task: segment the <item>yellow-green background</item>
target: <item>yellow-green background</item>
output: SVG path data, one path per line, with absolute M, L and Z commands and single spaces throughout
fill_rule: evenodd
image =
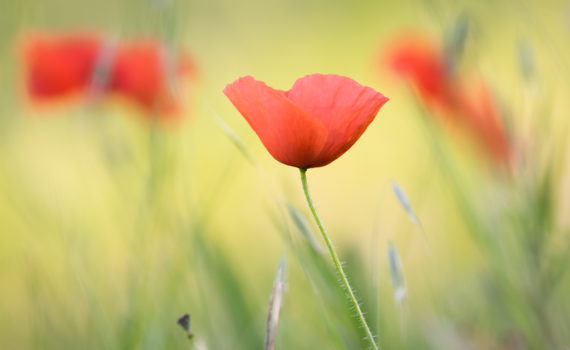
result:
M 383 44 L 400 31 L 418 30 L 439 40 L 461 12 L 470 15 L 471 29 L 464 61 L 465 70 L 481 71 L 510 113 L 513 133 L 518 133 L 524 146 L 563 144 L 568 115 L 570 6 L 563 1 L 183 1 L 129 1 L 3 0 L 0 13 L 0 347 L 7 349 L 40 348 L 159 348 L 188 346 L 175 321 L 184 312 L 192 313 L 194 334 L 208 342 L 207 334 L 224 338 L 228 328 L 238 329 L 246 338 L 250 332 L 264 333 L 266 309 L 275 269 L 281 255 L 288 254 L 289 278 L 277 343 L 311 350 L 329 343 L 306 334 L 324 332 L 315 299 L 298 264 L 287 248 L 271 218 L 279 201 L 289 201 L 306 212 L 296 169 L 274 162 L 252 131 L 222 93 L 224 86 L 242 75 L 251 75 L 279 89 L 288 89 L 298 77 L 312 73 L 334 73 L 348 76 L 392 98 L 353 149 L 329 166 L 309 171 L 309 181 L 316 204 L 343 259 L 352 254 L 376 263 L 382 302 L 394 323 L 386 332 L 397 333 L 399 317 L 392 298 L 386 254 L 387 242 L 395 242 L 402 257 L 409 295 L 408 322 L 421 323 L 433 317 L 434 299 L 447 300 L 449 309 L 460 309 L 471 300 L 451 300 L 457 290 L 469 290 L 483 259 L 458 215 L 447 184 L 446 174 L 440 173 L 409 90 L 380 72 L 378 56 Z M 169 39 L 195 57 L 199 76 L 184 96 L 187 106 L 181 126 L 159 128 L 151 134 L 152 126 L 118 101 L 90 107 L 79 103 L 38 110 L 22 99 L 22 76 L 16 47 L 21 34 L 31 31 L 69 32 L 79 29 L 91 29 L 125 38 L 149 37 Z M 209 317 L 199 310 L 204 304 L 217 304 L 219 296 L 198 291 L 208 277 L 208 266 L 191 266 L 192 232 L 180 230 L 173 221 L 197 222 L 207 214 L 202 222 L 208 240 L 233 266 L 254 312 L 255 324 L 236 324 L 224 315 L 224 307 L 212 307 Z M 421 232 L 409 222 L 390 189 L 392 179 L 406 190 L 423 225 L 432 254 L 427 252 Z M 535 53 L 538 79 L 531 88 L 524 80 L 518 64 L 517 44 L 527 42 Z M 483 182 L 488 173 L 458 136 L 449 142 L 461 164 Z M 262 170 L 250 165 L 216 124 L 213 116 L 221 117 L 242 140 Z M 148 175 L 151 161 L 161 169 L 152 205 L 146 208 Z M 568 226 L 568 180 L 559 185 L 561 227 Z M 121 327 L 144 318 L 142 331 L 132 336 L 121 335 Z M 489 193 L 479 193 L 481 204 L 492 206 Z M 549 106 L 544 114 L 529 113 L 542 104 Z M 246 348 L 241 344 L 228 342 L 223 348 Z

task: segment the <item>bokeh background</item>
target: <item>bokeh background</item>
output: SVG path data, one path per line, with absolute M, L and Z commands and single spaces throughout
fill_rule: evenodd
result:
M 504 293 L 492 289 L 493 271 L 502 270 L 486 246 L 478 243 L 456 200 L 452 183 L 459 183 L 488 225 L 506 216 L 525 227 L 519 212 L 507 214 L 503 209 L 527 185 L 524 171 L 515 172 L 508 180 L 498 179 L 488 163 L 459 136 L 444 129 L 426 132 L 426 118 L 409 88 L 386 73 L 379 58 L 386 43 L 399 33 L 414 31 L 443 41 L 463 15 L 470 19 L 462 65 L 486 78 L 507 112 L 509 128 L 527 149 L 537 150 L 530 169 L 555 169 L 557 181 L 551 184 L 549 199 L 531 212 L 547 207 L 552 214 L 552 264 L 563 269 L 568 245 L 570 190 L 566 149 L 570 75 L 570 5 L 564 1 L 251 1 L 214 0 L 206 1 L 133 0 L 111 1 L 24 0 L 3 2 L 0 19 L 0 347 L 4 349 L 46 348 L 143 349 L 169 348 L 250 349 L 263 347 L 268 303 L 278 262 L 287 257 L 287 283 L 275 347 L 282 349 L 366 348 L 326 257 L 317 258 L 285 208 L 294 207 L 313 231 L 296 170 L 274 161 L 222 92 L 226 84 L 248 74 L 276 88 L 288 89 L 298 77 L 312 73 L 334 73 L 350 77 L 392 98 L 351 151 L 328 166 L 308 171 L 314 200 L 356 288 L 383 349 L 500 349 L 559 348 L 568 343 L 569 285 L 564 276 L 551 293 L 526 299 L 524 286 L 538 283 L 525 264 L 511 266 L 507 273 L 522 273 L 521 284 L 510 289 L 511 302 L 504 311 Z M 92 104 L 77 102 L 38 107 L 25 96 L 24 69 L 18 44 L 23 34 L 34 32 L 71 33 L 82 29 L 120 38 L 148 38 L 168 42 L 192 56 L 198 72 L 182 96 L 185 106 L 181 123 L 158 125 L 118 100 Z M 388 256 L 389 243 L 397 248 L 406 285 L 406 301 L 395 301 Z M 394 181 L 406 191 L 422 227 L 412 224 L 391 189 Z M 447 173 L 432 146 L 435 136 L 461 175 Z M 534 79 L 529 83 L 521 70 L 521 46 L 532 56 Z M 190 343 L 175 321 L 184 313 L 190 313 L 194 340 Z M 247 159 L 219 124 L 219 118 L 228 125 L 253 159 Z M 501 242 L 504 261 L 518 262 L 508 243 Z M 497 224 L 497 237 L 506 229 Z M 536 312 L 527 311 L 530 299 Z

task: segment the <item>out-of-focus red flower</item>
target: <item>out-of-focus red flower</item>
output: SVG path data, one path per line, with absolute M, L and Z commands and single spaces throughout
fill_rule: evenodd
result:
M 226 86 L 224 93 L 248 122 L 272 156 L 281 163 L 303 169 L 327 165 L 342 155 L 355 143 L 375 117 L 379 110 L 389 99 L 369 87 L 362 86 L 350 78 L 334 75 L 312 74 L 298 79 L 290 90 L 284 91 L 271 88 L 264 83 L 249 76 L 241 78 Z
M 130 42 L 126 41 L 116 43 L 94 35 L 46 35 L 28 36 L 23 45 L 24 69 L 28 94 L 35 101 L 59 100 L 65 97 L 95 92 L 97 97 L 104 97 L 111 94 L 122 98 L 139 107 L 150 115 L 170 116 L 179 114 L 180 108 L 177 90 L 181 78 L 194 75 L 194 65 L 188 55 L 169 52 L 159 43 L 151 40 Z
M 457 108 L 464 117 L 462 120 L 465 126 L 475 137 L 485 149 L 486 153 L 494 160 L 500 163 L 508 162 L 512 155 L 511 145 L 502 122 L 502 118 L 494 100 L 492 93 L 481 79 L 474 78 L 465 83 L 456 93 Z
M 133 102 L 151 114 L 156 113 L 167 115 L 174 115 L 180 112 L 179 100 L 176 95 L 177 79 L 182 76 L 193 74 L 194 66 L 189 57 L 185 55 L 173 56 L 156 43 L 151 41 L 142 41 L 119 45 L 113 66 L 110 84 L 110 89 L 115 93 L 124 98 Z
M 27 91 L 31 98 L 37 100 L 46 100 L 65 97 L 81 93 L 89 85 L 100 45 L 100 41 L 96 36 L 88 35 L 72 35 L 55 37 L 42 35 L 27 38 L 23 44 L 23 56 L 26 78 Z
M 490 158 L 500 163 L 507 163 L 512 155 L 512 149 L 494 98 L 480 77 L 466 77 L 455 74 L 448 69 L 448 62 L 443 47 L 432 40 L 421 35 L 406 35 L 395 39 L 385 52 L 384 58 L 390 70 L 397 76 L 408 81 L 427 108 L 432 114 L 453 124 L 467 131 L 480 146 Z
M 387 63 L 392 71 L 400 77 L 410 82 L 417 91 L 422 100 L 432 108 L 442 109 L 444 111 L 448 111 L 453 103 L 453 91 L 451 81 L 447 71 L 445 59 L 443 55 L 443 49 L 434 42 L 429 39 L 411 35 L 408 35 L 397 38 L 388 48 Z

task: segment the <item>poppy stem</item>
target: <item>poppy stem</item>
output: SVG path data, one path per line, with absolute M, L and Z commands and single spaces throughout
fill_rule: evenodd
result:
M 328 249 L 332 259 L 341 278 L 342 283 L 348 292 L 348 296 L 353 306 L 357 313 L 357 317 L 362 327 L 365 331 L 367 337 L 370 342 L 373 349 L 378 350 L 379 348 L 369 327 L 353 290 L 332 243 L 317 213 L 310 195 L 308 187 L 306 173 L 307 169 L 300 169 L 301 180 L 303 189 L 308 205 L 320 231 Z

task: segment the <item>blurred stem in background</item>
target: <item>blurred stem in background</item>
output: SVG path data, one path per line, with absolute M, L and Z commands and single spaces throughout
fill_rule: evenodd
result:
M 309 207 L 325 242 L 340 278 L 343 286 L 347 291 L 349 299 L 357 314 L 358 319 L 363 329 L 365 330 L 367 338 L 374 349 L 378 350 L 379 348 L 369 327 L 352 288 L 336 252 L 328 235 L 317 213 L 309 192 L 306 174 L 307 169 L 300 169 L 300 173 L 303 190 Z
M 422 126 L 442 175 L 450 190 L 464 224 L 478 245 L 487 264 L 483 270 L 482 279 L 476 282 L 483 287 L 485 308 L 479 316 L 486 317 L 486 330 L 495 336 L 493 341 L 500 347 L 516 339 L 519 348 L 561 348 L 564 329 L 556 320 L 561 318 L 561 312 L 553 308 L 552 290 L 557 287 L 559 277 L 555 278 L 557 266 L 554 242 L 557 207 L 556 190 L 560 176 L 558 166 L 561 159 L 553 154 L 548 136 L 540 134 L 541 127 L 554 125 L 547 122 L 530 122 L 530 139 L 539 141 L 529 147 L 523 147 L 520 125 L 510 133 L 497 97 L 481 76 L 460 69 L 460 62 L 469 31 L 469 17 L 462 13 L 449 28 L 443 46 L 439 41 L 419 35 L 401 38 L 391 49 L 388 61 L 393 72 L 408 82 L 420 110 Z M 462 138 L 470 138 L 478 153 L 480 165 L 459 162 L 455 154 L 455 147 L 439 129 L 448 127 L 461 134 Z M 527 47 L 521 60 L 522 76 L 532 82 L 534 72 L 532 50 Z M 526 111 L 529 116 L 549 115 L 551 109 Z M 475 323 L 461 326 L 476 334 L 480 326 Z M 540 162 L 543 157 L 547 159 L 546 163 Z
M 441 134 L 428 122 L 423 122 L 425 130 L 441 172 L 448 184 L 463 220 L 489 262 L 489 281 L 491 289 L 499 292 L 498 298 L 492 298 L 490 308 L 500 308 L 506 311 L 506 326 L 516 328 L 499 331 L 497 342 L 510 341 L 506 338 L 522 335 L 523 343 L 533 348 L 558 348 L 548 311 L 549 295 L 546 291 L 554 288 L 554 284 L 546 278 L 550 273 L 544 266 L 551 266 L 545 247 L 552 230 L 554 207 L 552 192 L 552 174 L 550 168 L 541 179 L 535 164 L 531 164 L 531 178 L 521 173 L 520 181 L 510 174 L 500 174 L 499 178 L 485 182 L 478 193 L 483 193 L 488 190 L 485 185 L 493 186 L 498 191 L 506 195 L 507 203 L 484 208 L 479 207 L 472 193 L 468 191 L 464 177 L 443 144 Z M 422 112 L 422 120 L 429 118 L 427 111 L 418 103 Z

